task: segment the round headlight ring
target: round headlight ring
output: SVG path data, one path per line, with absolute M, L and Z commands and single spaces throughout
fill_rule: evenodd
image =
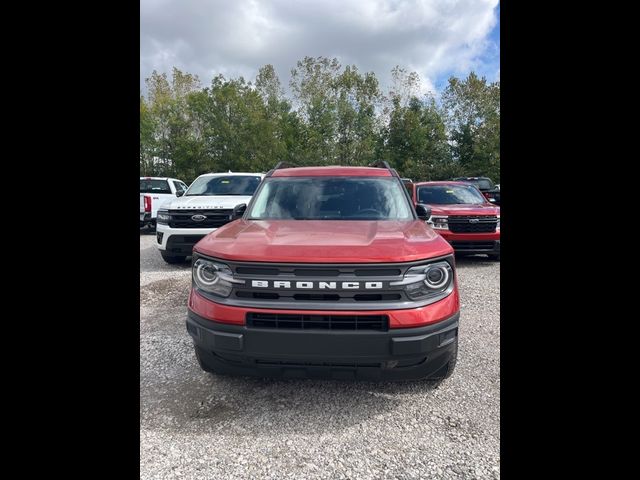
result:
M 217 273 L 217 268 L 213 264 L 206 262 L 201 262 L 196 269 L 196 275 L 199 282 L 206 286 L 211 286 L 216 284 L 220 279 Z
M 425 275 L 426 277 L 424 281 L 427 286 L 432 289 L 439 289 L 445 286 L 449 282 L 450 274 L 449 270 L 447 267 L 440 265 L 429 266 L 425 271 Z M 435 279 L 430 278 L 433 273 L 437 274 L 436 275 Z

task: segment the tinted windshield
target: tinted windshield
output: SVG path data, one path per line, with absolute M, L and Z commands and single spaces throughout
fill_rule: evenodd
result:
M 171 193 L 171 189 L 167 180 L 140 179 L 140 193 Z
M 479 189 L 484 190 L 490 190 L 493 188 L 493 184 L 491 180 L 487 179 L 468 179 L 462 178 L 461 181 L 462 181 L 476 185 Z
M 261 180 L 261 176 L 239 176 L 198 177 L 189 188 L 185 195 L 191 196 L 235 195 L 248 196 L 253 195 Z
M 419 203 L 438 205 L 443 204 L 482 204 L 487 201 L 480 192 L 472 185 L 431 185 L 418 187 L 418 199 Z
M 410 220 L 414 218 L 408 201 L 400 183 L 393 177 L 384 178 L 378 177 L 344 177 L 338 178 L 316 177 L 272 177 L 267 179 L 255 200 L 249 215 L 250 219 L 287 219 L 310 220 Z

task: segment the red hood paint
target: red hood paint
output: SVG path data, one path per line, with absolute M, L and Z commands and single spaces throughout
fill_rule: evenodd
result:
M 475 205 L 469 204 L 433 205 L 429 205 L 432 210 L 432 215 L 500 215 L 500 207 L 487 203 L 488 204 Z
M 452 247 L 423 221 L 347 221 L 283 220 L 245 220 L 241 219 L 230 223 L 206 236 L 194 246 L 194 251 L 217 258 L 241 261 L 268 262 L 336 263 L 403 262 L 426 259 L 454 253 Z

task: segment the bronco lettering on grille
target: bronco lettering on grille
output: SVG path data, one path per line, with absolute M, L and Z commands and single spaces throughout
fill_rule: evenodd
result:
M 251 287 L 266 288 L 283 288 L 288 289 L 292 288 L 299 289 L 362 289 L 379 289 L 383 288 L 383 282 L 339 282 L 340 286 L 338 288 L 338 282 L 332 281 L 328 282 L 322 281 L 318 282 L 306 281 L 298 281 L 294 282 L 290 281 L 279 281 L 257 280 L 251 280 Z

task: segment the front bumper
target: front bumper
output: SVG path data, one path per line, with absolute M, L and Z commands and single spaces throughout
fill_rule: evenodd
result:
M 203 229 L 195 228 L 180 228 L 182 229 L 171 228 L 165 224 L 157 224 L 156 228 L 156 232 L 163 235 L 156 235 L 157 240 L 156 244 L 159 249 L 175 255 L 182 255 L 191 256 L 193 247 L 198 241 L 208 234 L 218 229 L 216 228 L 208 228 Z
M 147 212 L 148 213 L 140 213 L 140 225 L 142 226 L 146 225 L 155 221 L 156 220 L 151 218 L 151 213 Z
M 454 233 L 447 230 L 440 231 L 436 230 L 447 242 L 451 244 L 456 253 L 471 253 L 500 254 L 500 231 L 489 233 Z
M 319 377 L 380 380 L 405 380 L 422 379 L 434 374 L 443 367 L 456 355 L 459 318 L 459 312 L 440 322 L 430 325 L 414 328 L 391 329 L 387 332 L 251 328 L 245 326 L 224 324 L 208 320 L 189 310 L 186 323 L 188 332 L 192 337 L 196 346 L 207 356 L 207 362 L 214 365 L 217 372 L 236 375 L 302 377 Z

